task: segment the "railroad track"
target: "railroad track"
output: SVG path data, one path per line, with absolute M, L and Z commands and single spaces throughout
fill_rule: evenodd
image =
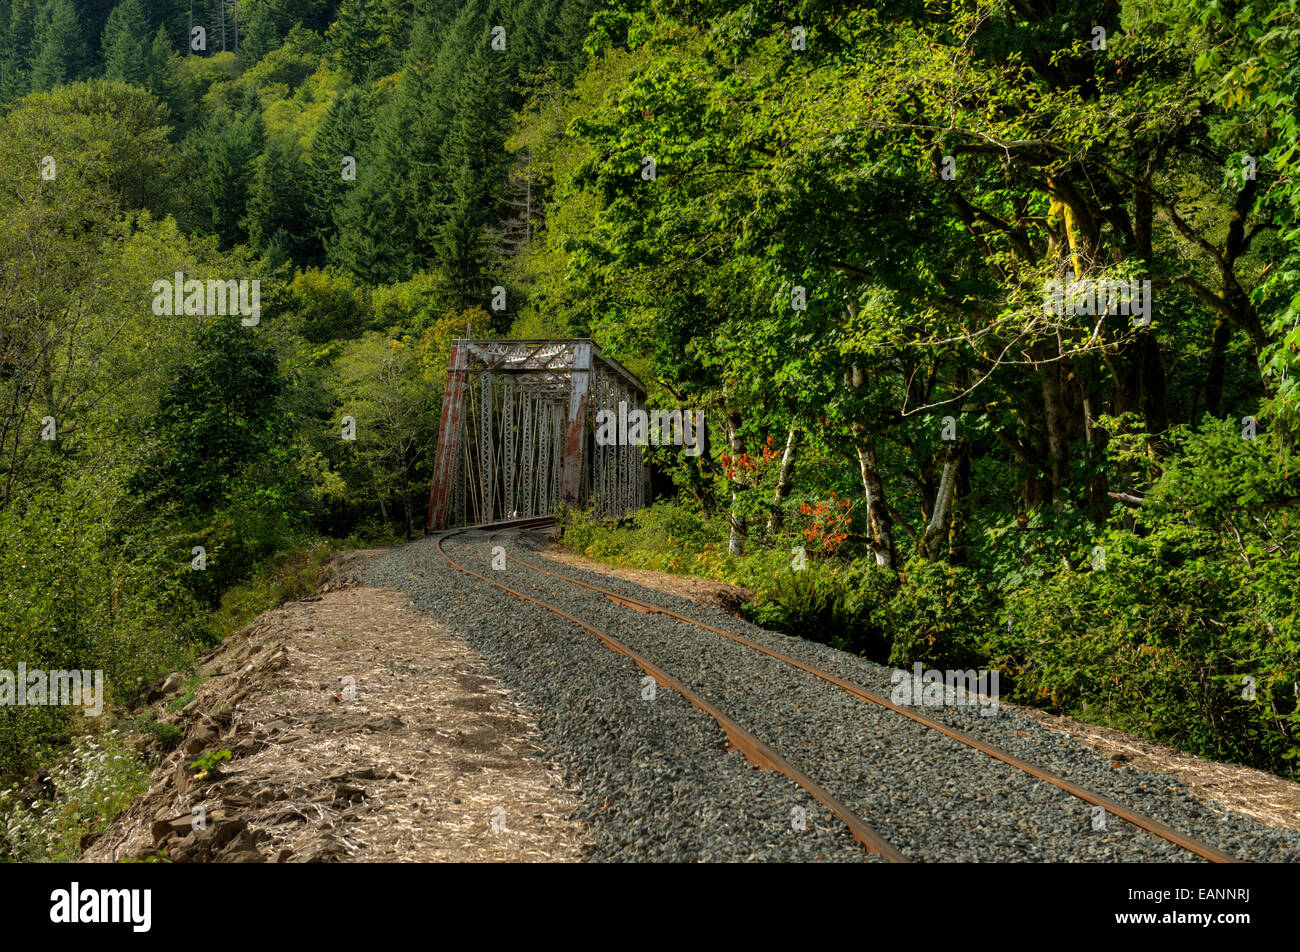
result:
M 852 681 L 661 605 L 647 602 L 550 570 L 506 552 L 507 559 L 524 569 L 606 597 L 614 605 L 647 614 L 660 614 L 708 632 L 817 677 L 862 702 L 882 707 L 1067 793 L 1212 863 L 1235 863 L 1241 860 L 1118 802 L 907 707 L 900 706 Z M 711 716 L 725 732 L 729 746 L 741 752 L 751 763 L 762 769 L 774 769 L 793 780 L 843 822 L 862 847 L 890 862 L 910 862 L 909 858 L 833 794 L 727 714 L 666 671 L 607 632 L 549 602 L 524 593 L 457 563 L 443 548 L 444 541 L 468 531 L 487 531 L 490 543 L 500 532 L 538 530 L 554 526 L 555 519 L 544 517 L 468 527 L 441 534 L 435 541 L 436 549 L 449 566 L 520 599 L 539 606 L 590 633 L 611 650 L 628 657 L 657 682 L 678 692 L 691 704 Z

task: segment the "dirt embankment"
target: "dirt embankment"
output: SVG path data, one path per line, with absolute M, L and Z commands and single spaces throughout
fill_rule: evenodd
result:
M 360 586 L 345 571 L 315 596 L 267 612 L 205 659 L 195 696 L 176 713 L 166 710 L 181 688 L 181 679 L 173 677 L 152 694 L 150 709 L 160 721 L 183 728 L 181 741 L 152 775 L 150 789 L 84 851 L 85 861 L 144 859 L 229 862 L 567 860 L 579 859 L 588 839 L 569 817 L 578 800 L 552 765 L 540 761 L 535 727 L 528 713 L 487 674 L 483 661 L 453 632 L 390 589 Z

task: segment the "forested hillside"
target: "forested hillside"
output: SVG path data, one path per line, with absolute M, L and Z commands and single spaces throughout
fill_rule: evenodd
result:
M 577 516 L 568 540 L 593 555 L 748 583 L 756 619 L 898 664 L 1001 668 L 1007 698 L 1122 727 L 1198 752 L 1295 776 L 1300 745 L 1300 472 L 1295 354 L 1300 341 L 1295 2 L 832 2 L 828 0 L 215 0 L 0 0 L 0 667 L 104 669 L 110 705 L 123 703 L 288 591 L 332 546 L 409 538 L 421 532 L 450 341 L 454 336 L 591 337 L 650 384 L 652 405 L 705 411 L 710 443 L 702 456 L 651 451 L 668 493 L 632 527 L 601 527 Z M 53 706 L 0 708 L 0 775 L 29 771 L 83 719 Z M 206 315 L 181 300 L 188 281 L 261 282 L 257 313 Z

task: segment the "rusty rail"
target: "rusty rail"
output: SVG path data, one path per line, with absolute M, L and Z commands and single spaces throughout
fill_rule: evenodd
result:
M 443 541 L 476 527 L 466 527 L 441 536 L 434 542 L 438 552 L 453 569 L 483 581 L 519 599 L 539 606 L 587 631 L 612 651 L 627 657 L 657 682 L 678 692 L 690 703 L 713 718 L 724 731 L 729 746 L 741 752 L 750 763 L 760 769 L 774 769 L 795 782 L 844 822 L 856 840 L 871 853 L 893 862 L 911 862 L 906 856 L 886 840 L 865 821 L 818 783 L 713 704 L 705 700 L 683 683 L 605 632 L 545 601 L 526 595 L 455 562 L 443 549 Z M 498 531 L 520 526 L 499 524 L 491 528 Z M 539 520 L 518 520 L 524 522 Z
M 886 708 L 998 760 L 1057 787 L 1090 804 L 1101 807 L 1109 813 L 1212 862 L 1221 863 L 1237 863 L 1241 860 L 1106 797 L 1078 785 L 1053 772 L 1029 763 L 1007 752 L 878 695 L 857 684 L 736 635 L 660 606 L 630 598 L 610 590 L 544 569 L 530 562 L 507 555 L 510 561 L 540 573 L 604 595 L 617 604 L 644 613 L 659 613 L 714 633 L 811 674 L 838 687 L 857 698 Z

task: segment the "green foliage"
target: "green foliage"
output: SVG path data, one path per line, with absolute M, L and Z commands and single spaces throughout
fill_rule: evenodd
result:
M 211 513 L 224 503 L 248 469 L 265 455 L 278 426 L 277 400 L 284 388 L 274 350 L 259 342 L 236 316 L 213 317 L 197 329 L 193 359 L 176 369 L 174 382 L 161 397 L 153 422 L 156 456 L 132 481 L 132 490 L 200 514 Z
M 71 0 L 40 0 L 32 40 L 31 71 L 30 88 L 34 91 L 47 91 L 59 85 L 79 79 L 86 65 L 87 55 L 75 6 Z
M 127 745 L 124 734 L 112 732 L 78 737 L 69 753 L 49 771 L 49 787 L 34 793 L 25 784 L 0 790 L 0 859 L 11 862 L 70 862 L 80 855 L 82 837 L 104 831 L 115 816 L 133 802 L 148 786 L 149 769 Z
M 224 247 L 232 246 L 246 235 L 245 213 L 248 207 L 258 166 L 257 160 L 264 143 L 264 125 L 260 109 L 250 108 L 238 116 L 216 115 L 203 128 L 198 147 L 204 156 L 206 204 L 212 230 L 220 236 Z
M 746 617 L 758 624 L 881 661 L 888 653 L 888 631 L 885 609 L 893 592 L 893 579 L 875 566 L 873 561 L 838 565 L 810 562 L 805 569 L 796 572 L 790 564 L 773 572 L 771 578 L 744 609 Z
M 204 780 L 219 775 L 221 762 L 232 759 L 232 751 L 228 749 L 206 752 L 188 766 L 194 779 Z
M 144 0 L 124 0 L 114 8 L 107 21 L 102 40 L 105 79 L 140 86 L 144 85 L 150 71 L 149 53 L 152 47 L 147 24 Z
M 320 586 L 326 573 L 326 566 L 345 546 L 338 540 L 312 539 L 281 550 L 252 578 L 225 591 L 212 623 L 218 635 L 222 638 L 234 633 L 253 621 L 264 611 L 310 595 Z
M 177 723 L 166 723 L 156 720 L 152 714 L 142 714 L 136 718 L 133 727 L 137 733 L 155 738 L 163 752 L 169 752 L 177 746 L 184 734 L 183 728 Z
M 222 50 L 205 8 L 211 51 L 183 57 L 190 10 L 179 0 L 0 0 L 0 661 L 103 667 L 119 703 L 267 605 L 307 590 L 330 549 L 316 535 L 391 540 L 419 532 L 450 340 L 460 335 L 589 336 L 650 383 L 652 407 L 704 409 L 711 427 L 704 454 L 649 453 L 664 500 L 618 529 L 575 514 L 566 539 L 596 559 L 735 582 L 753 592 L 745 611 L 759 622 L 902 665 L 1000 666 L 1015 698 L 1137 730 L 1200 752 L 1295 771 L 1295 539 L 1300 207 L 1296 0 L 1189 6 L 1177 2 L 942 5 L 786 0 L 435 0 L 242 0 L 239 53 Z M 147 289 L 176 272 L 263 280 L 264 322 L 152 316 Z M 1044 314 L 1043 283 L 1067 273 L 1152 280 L 1155 321 L 1138 327 L 1123 314 Z M 29 769 L 75 725 L 63 710 L 0 711 L 0 774 Z M 1107 26 L 1107 49 L 1092 50 L 1086 24 Z M 494 286 L 507 288 L 507 311 L 487 310 Z M 1259 418 L 1258 439 L 1242 438 L 1243 416 Z M 206 570 L 190 570 L 192 547 L 207 549 Z M 792 570 L 793 546 L 808 549 L 808 569 Z M 791 469 L 780 451 L 798 433 Z M 358 439 L 339 438 L 349 415 Z
M 127 702 L 143 687 L 183 662 L 192 646 L 208 643 L 207 626 L 191 595 L 179 583 L 164 540 L 132 532 L 137 524 L 121 485 L 121 475 L 95 472 L 68 479 L 61 490 L 29 493 L 23 502 L 0 510 L 0 669 L 15 670 L 20 662 L 35 670 L 103 670 L 108 705 Z M 77 709 L 60 707 L 5 707 L 0 710 L 0 777 L 28 767 L 38 750 L 84 716 Z
M 341 412 L 355 420 L 355 441 L 348 441 L 350 459 L 342 465 L 351 485 L 368 488 L 384 511 L 390 502 L 396 503 L 409 538 L 413 537 L 420 522 L 416 512 L 430 477 L 429 460 L 435 436 L 437 404 L 418 350 L 402 342 L 371 331 L 345 347 L 336 363 L 336 393 Z
M 978 574 L 962 567 L 916 558 L 904 566 L 897 591 L 880 615 L 880 625 L 893 634 L 889 663 L 896 667 L 910 669 L 918 660 L 927 667 L 958 668 L 980 667 L 989 655 L 989 642 L 998 632 L 997 600 Z
M 370 297 L 348 272 L 312 269 L 297 273 L 286 288 L 287 295 L 279 322 L 287 325 L 307 342 L 318 345 L 354 339 L 370 326 L 373 318 Z
M 166 710 L 170 713 L 178 712 L 194 700 L 198 688 L 206 678 L 200 675 L 196 675 L 189 678 L 184 688 L 177 696 L 167 703 Z
M 305 187 L 303 158 L 294 142 L 270 141 L 258 160 L 247 205 L 246 224 L 250 246 L 257 252 L 266 255 L 273 266 L 297 257 L 305 246 L 315 238 L 315 230 L 309 215 L 309 202 Z

